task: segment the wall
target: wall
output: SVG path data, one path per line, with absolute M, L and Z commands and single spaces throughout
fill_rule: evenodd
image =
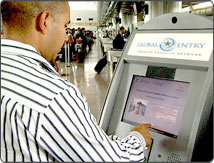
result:
M 71 10 L 70 15 L 71 20 L 70 27 L 73 28 L 84 27 L 86 30 L 97 31 L 97 11 L 95 10 L 80 10 L 82 11 L 75 10 Z M 77 21 L 77 18 L 81 18 L 81 21 Z M 93 18 L 93 20 L 91 21 L 89 21 L 89 18 Z

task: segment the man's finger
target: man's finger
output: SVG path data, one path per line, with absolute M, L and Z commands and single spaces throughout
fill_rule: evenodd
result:
M 151 124 L 145 124 L 143 125 L 147 128 L 151 128 L 152 127 Z

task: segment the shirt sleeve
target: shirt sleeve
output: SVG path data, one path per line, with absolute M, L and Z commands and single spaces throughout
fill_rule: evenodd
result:
M 107 136 L 103 130 L 98 126 L 94 117 L 91 113 L 85 100 L 77 89 L 72 87 L 71 89 L 62 91 L 54 98 L 46 109 L 47 109 L 41 120 L 37 138 L 37 140 L 42 147 L 58 161 L 85 161 L 89 162 L 122 161 L 144 161 L 144 155 L 145 141 L 143 137 L 137 132 L 132 132 L 126 137 L 122 139 L 116 136 Z

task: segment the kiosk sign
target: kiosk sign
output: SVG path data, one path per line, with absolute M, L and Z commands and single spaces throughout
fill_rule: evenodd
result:
M 139 33 L 141 34 L 136 34 L 134 38 L 130 48 L 128 52 L 128 55 L 136 56 L 157 57 L 162 58 L 183 59 L 189 60 L 208 61 L 210 58 L 213 48 L 213 34 L 211 33 L 156 33 Z

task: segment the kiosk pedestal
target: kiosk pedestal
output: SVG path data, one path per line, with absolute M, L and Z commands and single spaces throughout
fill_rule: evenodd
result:
M 147 161 L 159 161 L 163 162 L 168 161 L 191 161 L 193 152 L 200 137 L 202 137 L 206 128 L 213 102 L 213 28 L 213 23 L 211 20 L 195 15 L 180 13 L 173 13 L 160 16 L 143 25 L 141 29 L 132 33 L 130 38 L 125 47 L 112 79 L 104 104 L 99 125 L 104 129 L 107 134 L 115 134 L 124 138 L 135 125 L 145 123 L 149 123 L 153 126 L 150 131 L 153 142 L 151 147 L 145 153 Z

